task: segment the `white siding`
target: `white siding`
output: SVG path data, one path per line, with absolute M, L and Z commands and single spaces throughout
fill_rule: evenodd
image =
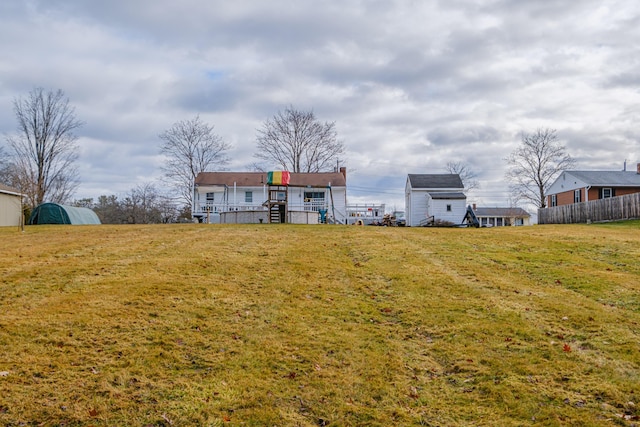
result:
M 421 221 L 430 216 L 429 212 L 430 198 L 427 191 L 419 190 L 411 190 L 407 196 L 409 201 L 406 211 L 407 226 L 419 226 Z
M 2 193 L 0 193 L 0 226 L 20 226 L 20 210 L 21 208 L 20 197 L 18 196 Z
M 432 201 L 432 215 L 437 219 L 450 222 L 456 224 L 461 224 L 466 213 L 466 199 L 437 199 Z M 451 205 L 451 211 L 447 211 L 447 205 Z
M 548 189 L 545 195 L 556 194 L 564 192 L 587 187 L 586 183 L 578 179 L 569 172 L 562 172 L 554 182 Z

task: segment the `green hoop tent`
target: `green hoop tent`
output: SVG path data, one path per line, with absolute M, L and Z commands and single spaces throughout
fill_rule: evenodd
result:
M 75 225 L 96 224 L 101 224 L 100 220 L 94 211 L 87 208 L 67 206 L 54 203 L 43 203 L 34 209 L 28 221 L 28 225 L 49 224 L 71 224 Z

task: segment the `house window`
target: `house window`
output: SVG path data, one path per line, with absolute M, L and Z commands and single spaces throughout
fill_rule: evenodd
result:
M 551 197 L 551 207 L 556 207 L 557 205 L 557 195 L 555 194 L 553 194 L 549 197 Z
M 574 189 L 574 203 L 580 203 L 581 201 L 581 191 L 580 189 L 576 189 L 575 191 Z
M 602 191 L 602 198 L 609 198 L 613 197 L 613 193 L 612 188 L 603 188 Z
M 451 212 L 452 210 L 452 206 L 451 204 L 447 204 L 446 207 L 447 212 Z
M 317 200 L 324 200 L 325 196 L 325 192 L 304 192 L 304 199 L 310 201 L 314 199 Z
M 318 211 L 325 206 L 325 193 L 316 191 L 304 191 L 304 206 L 305 210 L 310 211 Z
M 502 219 L 501 217 L 496 219 L 496 226 L 503 226 L 503 217 Z
M 253 192 L 249 191 L 246 191 L 245 194 L 245 203 L 252 203 L 253 201 Z

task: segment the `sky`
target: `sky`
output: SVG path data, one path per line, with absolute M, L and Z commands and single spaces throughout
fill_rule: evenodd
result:
M 347 167 L 348 203 L 385 203 L 388 210 L 403 209 L 405 181 L 408 173 L 446 173 L 447 162 L 464 162 L 477 176 L 480 187 L 469 194 L 467 201 L 484 207 L 510 206 L 505 158 L 520 144 L 521 134 L 541 128 L 556 129 L 560 141 L 582 170 L 623 170 L 625 160 L 632 171 L 640 159 L 640 3 L 635 0 L 382 0 L 233 0 L 135 0 L 5 0 L 0 3 L 0 134 L 7 135 L 18 129 L 12 103 L 36 87 L 63 91 L 84 125 L 78 132 L 80 184 L 75 198 L 123 195 L 136 186 L 160 180 L 162 161 L 159 135 L 178 121 L 199 117 L 230 145 L 228 171 L 248 171 L 255 158 L 257 128 L 286 107 L 312 111 L 321 122 L 333 122 L 346 150 L 339 164 Z

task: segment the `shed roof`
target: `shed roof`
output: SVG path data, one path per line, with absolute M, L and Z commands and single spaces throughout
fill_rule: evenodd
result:
M 10 194 L 11 195 L 20 196 L 22 195 L 19 190 L 2 184 L 0 182 L 0 193 Z
M 460 177 L 458 174 L 408 174 L 408 179 L 413 189 L 449 189 L 456 188 L 463 189 L 464 186 Z
M 267 184 L 267 172 L 201 172 L 196 177 L 195 184 L 200 186 L 213 185 L 234 186 L 257 187 Z M 342 187 L 346 186 L 346 178 L 344 174 L 340 172 L 321 172 L 317 173 L 290 173 L 290 186 L 319 186 L 326 187 L 330 185 L 333 187 Z
M 476 216 L 483 217 L 520 217 L 524 218 L 527 217 L 531 217 L 529 213 L 523 209 L 519 207 L 513 207 L 499 208 L 501 207 L 485 208 L 479 207 L 474 210 Z
M 458 200 L 462 199 L 462 200 L 466 199 L 466 195 L 464 193 L 460 192 L 429 192 L 428 194 L 430 195 L 432 199 L 445 199 Z
M 614 187 L 629 186 L 636 187 L 640 186 L 640 174 L 633 171 L 565 171 L 566 174 L 569 174 L 591 186 L 609 186 Z

